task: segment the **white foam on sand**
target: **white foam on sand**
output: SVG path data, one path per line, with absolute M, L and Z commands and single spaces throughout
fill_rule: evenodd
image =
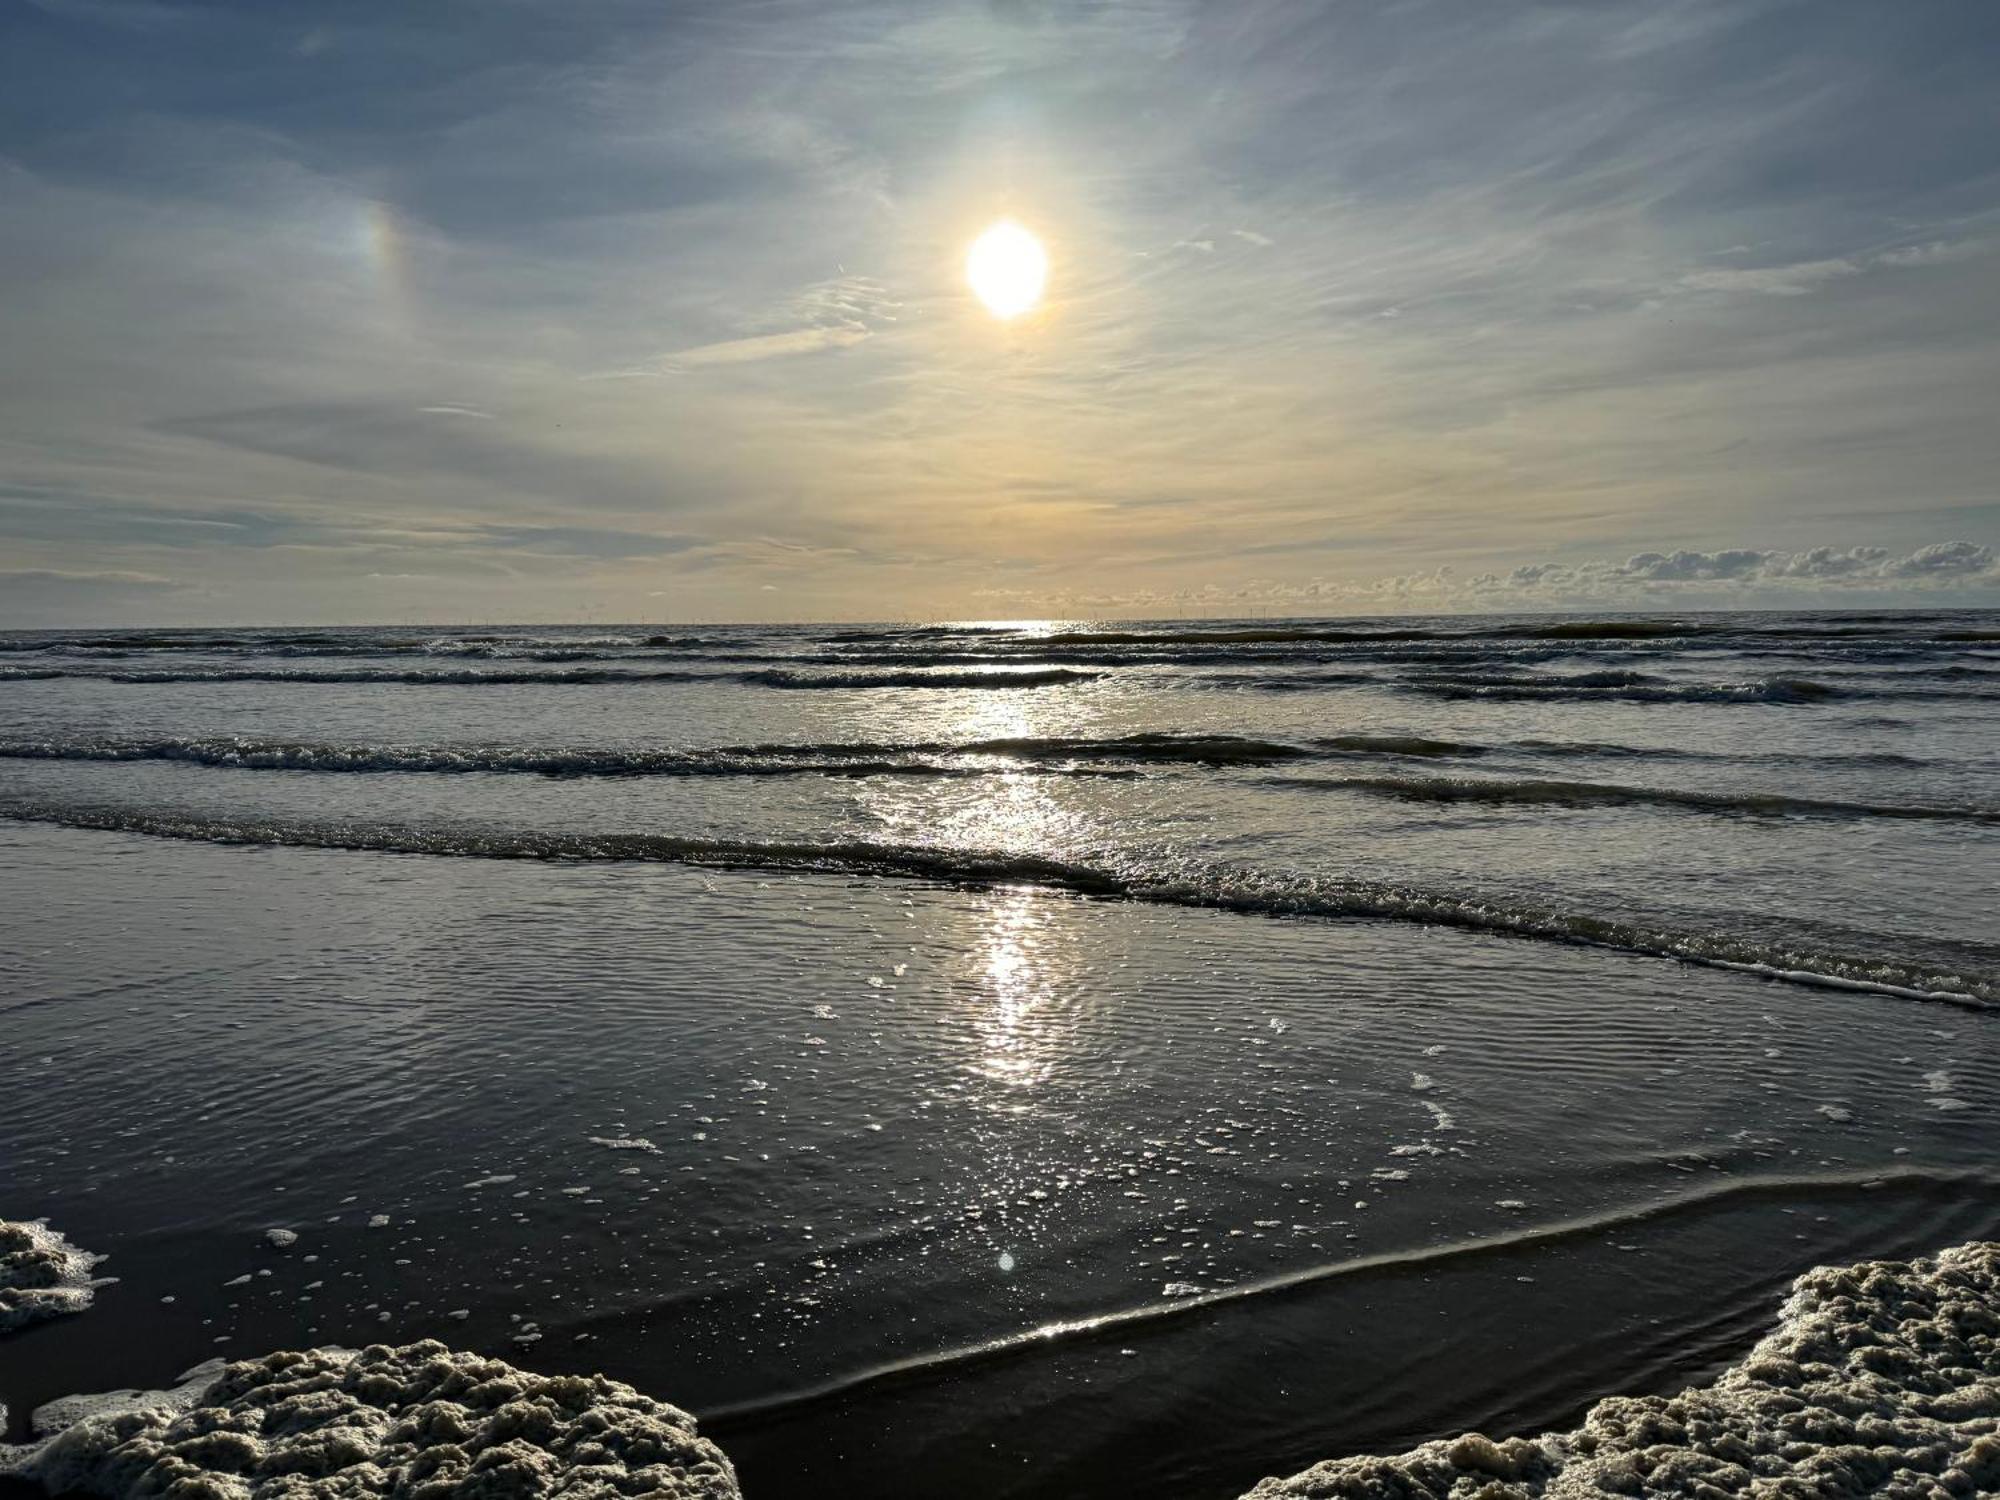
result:
M 1392 1497 L 1509 1500 L 1610 1495 L 1633 1497 L 1965 1497 L 2000 1493 L 2000 1243 L 1973 1243 L 1921 1260 L 1818 1268 L 1798 1278 L 1780 1312 L 1778 1327 L 1711 1385 L 1666 1397 L 1613 1397 L 1598 1403 L 1575 1430 L 1496 1442 L 1478 1433 L 1423 1445 L 1399 1456 L 1333 1459 L 1286 1479 L 1263 1480 L 1243 1500 L 1388 1500 Z
M 104 1258 L 78 1249 L 43 1221 L 20 1222 L 0 1220 L 0 1335 L 48 1317 L 83 1311 L 92 1303 L 96 1286 L 107 1284 L 109 1279 L 94 1279 L 89 1273 Z
M 1592 1496 L 1839 1500 L 1867 1495 L 1912 1500 L 2000 1493 L 2000 1243 L 1971 1243 L 1922 1260 L 1817 1268 L 1796 1280 L 1774 1330 L 1712 1384 L 1672 1396 L 1606 1398 L 1572 1431 L 1496 1441 L 1474 1432 L 1394 1456 L 1333 1459 L 1288 1479 L 1265 1479 L 1243 1500 L 1585 1500 Z M 429 1340 L 399 1348 L 319 1349 L 191 1370 L 177 1389 L 65 1398 L 34 1413 L 35 1443 L 0 1451 L 0 1474 L 107 1500 L 541 1500 L 741 1500 L 731 1464 L 684 1412 L 603 1376 L 542 1376 Z M 1198 1288 L 1170 1283 L 1168 1297 Z
M 741 1500 L 733 1469 L 721 1451 L 698 1435 L 691 1415 L 602 1376 L 543 1376 L 427 1340 L 406 1346 L 280 1352 L 252 1361 L 198 1368 L 175 1391 L 64 1399 L 36 1411 L 34 1445 L 0 1452 L 0 1472 L 37 1483 L 53 1494 L 77 1493 L 119 1500 L 168 1494 L 214 1500 L 361 1500 L 380 1495 L 405 1500 L 528 1500 L 559 1492 L 569 1500 Z
M 32 1413 L 31 1426 L 36 1441 L 21 1447 L 0 1446 L 0 1474 L 24 1474 L 26 1462 L 40 1452 L 45 1441 L 63 1431 L 91 1419 L 120 1417 L 129 1413 L 147 1411 L 170 1413 L 185 1412 L 223 1372 L 226 1364 L 219 1356 L 182 1373 L 174 1388 L 150 1390 L 123 1390 L 59 1398 L 38 1408 Z

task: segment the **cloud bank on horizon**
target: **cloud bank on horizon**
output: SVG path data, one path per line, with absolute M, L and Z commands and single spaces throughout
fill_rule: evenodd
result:
M 286 620 L 852 617 L 1113 611 L 1999 603 L 2000 139 L 1991 127 L 2000 9 L 1945 0 L 1541 0 L 1537 3 L 1102 0 L 600 3 L 258 5 L 246 0 L 25 0 L 0 22 L 0 624 Z M 990 319 L 961 282 L 964 246 L 1001 215 L 1032 226 L 1053 262 L 1047 304 L 1015 324 Z

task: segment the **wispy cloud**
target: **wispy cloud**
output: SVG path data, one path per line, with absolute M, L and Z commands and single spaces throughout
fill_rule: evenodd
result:
M 1992 252 L 1992 243 L 1982 240 L 1931 241 L 1857 257 L 1824 259 L 1758 267 L 1723 267 L 1693 272 L 1682 278 L 1681 285 L 1697 291 L 1746 292 L 1785 296 L 1804 295 L 1828 285 L 1871 270 L 1917 268 L 1946 265 L 1977 259 Z
M 867 329 L 844 327 L 816 327 L 713 343 L 679 351 L 663 358 L 660 368 L 668 373 L 706 365 L 742 363 L 849 347 L 869 337 Z
M 14 85 L 1 111 L 0 544 L 16 567 L 188 579 L 156 606 L 244 616 L 632 609 L 842 614 L 954 610 L 977 589 L 1165 601 L 1265 592 L 1368 605 L 1383 579 L 1505 577 L 1552 559 L 1717 556 L 1743 534 L 1796 557 L 1832 535 L 1906 559 L 1939 534 L 2000 537 L 1990 390 L 2000 385 L 2000 153 L 1990 127 L 1990 34 L 1972 6 L 1863 0 L 1626 0 L 1538 7 L 1207 5 L 1181 0 L 934 7 L 805 4 L 492 8 L 481 27 L 441 32 L 389 0 L 325 9 L 42 0 L 5 23 Z M 1042 233 L 1053 261 L 1048 304 L 998 326 L 961 285 L 966 242 L 1003 213 Z M 1763 566 L 1739 579 L 1577 574 L 1574 588 L 1758 591 L 1800 584 Z M 1930 586 L 1850 568 L 1855 589 Z
M 113 570 L 97 571 L 76 571 L 52 569 L 0 570 L 0 586 L 27 588 L 109 590 L 124 592 L 149 592 L 178 589 L 185 586 L 175 580 L 145 573 Z
M 1838 258 L 1759 268 L 1721 268 L 1691 273 L 1683 278 L 1682 285 L 1701 291 L 1742 291 L 1774 295 L 1801 295 L 1811 292 L 1832 281 L 1859 274 L 1863 268 L 1854 261 Z
M 882 285 L 871 277 L 843 274 L 811 284 L 750 321 L 754 328 L 773 330 L 746 332 L 743 336 L 709 342 L 674 352 L 644 365 L 600 374 L 596 378 L 627 378 L 685 373 L 703 366 L 750 363 L 849 348 L 868 339 L 877 328 L 895 322 L 899 305 Z

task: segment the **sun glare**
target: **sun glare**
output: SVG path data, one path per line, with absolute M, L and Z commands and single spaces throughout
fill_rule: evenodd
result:
M 1034 235 L 1013 220 L 1001 220 L 987 228 L 971 246 L 966 263 L 966 277 L 973 291 L 996 317 L 1009 320 L 1032 308 L 1042 297 L 1049 266 L 1045 249 Z

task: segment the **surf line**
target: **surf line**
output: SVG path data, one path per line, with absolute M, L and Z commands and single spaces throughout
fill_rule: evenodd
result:
M 1559 1221 L 1441 1245 L 1376 1253 L 1284 1272 L 1182 1298 L 1121 1309 L 1084 1318 L 1056 1321 L 977 1343 L 887 1361 L 794 1390 L 702 1410 L 698 1415 L 704 1426 L 750 1422 L 811 1407 L 876 1387 L 923 1380 L 945 1373 L 1026 1356 L 1057 1346 L 1140 1332 L 1255 1299 L 1280 1297 L 1343 1279 L 1402 1273 L 1413 1269 L 1559 1245 L 1575 1239 L 1668 1218 L 1732 1199 L 1779 1198 L 1817 1192 L 1863 1192 L 1900 1187 L 2000 1190 L 2000 1173 L 1891 1167 L 1874 1173 L 1774 1174 L 1734 1178 L 1651 1202 L 1627 1205 Z
M 1667 959 L 1807 986 L 1939 1003 L 1987 1014 L 2000 1008 L 1990 988 L 1952 976 L 1932 976 L 1913 964 L 1828 953 L 1793 953 L 1697 932 L 1680 932 L 1554 908 L 1494 903 L 1480 898 L 1339 875 L 1275 874 L 1224 866 L 1200 866 L 1176 873 L 1137 873 L 1039 854 L 869 842 L 749 841 L 643 833 L 563 833 L 468 826 L 327 823 L 11 799 L 0 801 L 0 818 L 206 843 L 565 863 L 642 863 L 914 879 L 975 888 L 1034 886 L 1103 899 L 1301 919 L 1373 919 L 1406 922 Z

